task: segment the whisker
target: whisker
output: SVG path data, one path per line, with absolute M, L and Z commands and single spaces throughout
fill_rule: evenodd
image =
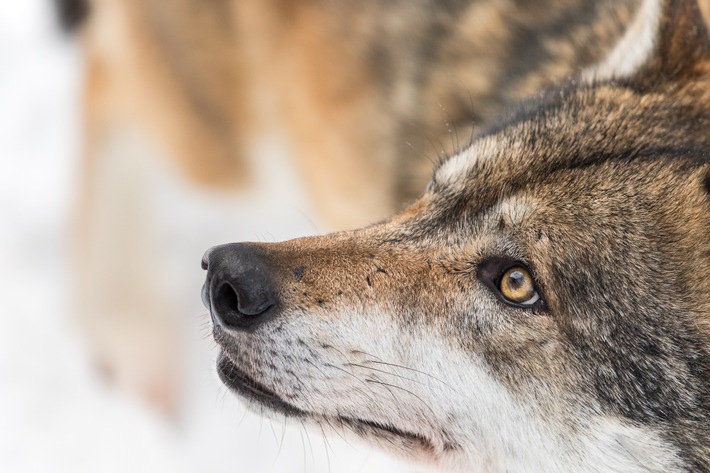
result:
M 345 443 L 352 448 L 354 448 L 347 439 L 339 430 L 343 430 L 343 426 L 341 422 L 338 425 L 339 429 L 336 429 L 335 426 L 332 421 L 331 421 L 326 423 L 326 424 L 330 429 L 333 432 L 341 438 L 344 442 Z
M 381 361 L 366 360 L 366 362 L 374 364 L 381 364 L 392 367 L 399 368 L 419 373 L 439 382 L 448 388 L 452 390 L 455 394 L 462 395 L 457 391 L 450 385 L 444 381 L 426 372 L 405 366 L 387 362 Z
M 446 109 L 441 103 L 437 103 L 444 115 L 444 124 L 449 135 L 451 139 L 451 143 L 453 147 L 453 152 L 456 153 L 460 150 L 459 146 L 459 142 L 457 130 L 455 126 L 452 126 L 453 121 L 452 120 Z
M 617 439 L 615 441 L 632 459 L 640 466 L 645 470 L 650 472 L 651 470 L 642 462 Z
M 429 373 L 413 368 L 402 365 L 397 364 L 384 361 L 383 359 L 372 354 L 359 350 L 352 350 L 352 354 L 359 354 L 367 356 L 377 360 L 365 360 L 366 363 L 381 364 L 397 368 L 413 371 L 431 378 L 441 383 L 450 389 L 456 394 L 461 395 L 461 393 L 444 381 L 437 377 Z
M 306 435 L 306 438 L 308 441 L 311 452 L 311 455 L 313 463 L 316 463 L 316 461 L 314 453 L 313 446 L 311 442 L 310 437 L 308 430 L 304 428 L 304 431 Z
M 277 456 L 278 457 L 281 453 L 285 438 L 285 434 L 287 426 L 286 424 L 286 420 L 284 417 L 282 425 L 282 432 L 280 444 Z
M 263 411 L 262 409 L 262 414 L 260 417 L 260 425 L 258 434 L 257 439 L 257 443 L 261 442 L 260 441 L 263 428 L 264 417 L 266 417 L 263 415 Z
M 269 418 L 269 422 L 270 428 L 274 437 L 274 439 L 277 443 L 278 441 L 278 437 L 276 434 L 273 424 L 273 420 Z
M 312 366 L 319 371 L 323 376 L 323 380 L 329 384 L 332 390 L 333 385 L 330 382 L 330 377 L 322 370 L 320 366 L 307 359 L 306 362 Z M 334 365 L 328 364 L 327 367 L 331 367 L 339 370 L 350 375 L 359 381 L 367 386 L 368 385 L 352 373 L 349 373 L 343 369 L 338 367 Z M 360 389 L 352 388 L 357 390 L 361 393 L 367 398 L 369 398 L 365 392 Z M 306 387 L 302 381 L 301 383 L 302 386 Z
M 386 383 L 382 381 L 371 378 L 366 379 L 371 382 L 383 385 L 389 387 L 402 390 L 402 391 L 406 392 L 420 401 L 432 414 L 433 418 L 437 418 L 437 417 L 434 411 L 427 402 L 425 402 L 422 398 L 410 391 L 400 386 L 392 384 Z
M 304 472 L 307 471 L 306 451 L 304 438 L 303 435 L 303 431 L 305 430 L 305 426 L 301 420 L 301 429 L 299 429 L 299 433 L 301 438 L 303 451 L 303 461 L 304 459 L 303 470 Z
M 331 473 L 331 469 L 330 456 L 328 450 L 330 445 L 329 444 L 327 440 L 327 438 L 323 429 L 322 425 L 319 424 L 320 430 L 321 428 L 322 437 L 324 441 L 324 445 L 326 456 L 328 467 L 328 472 Z
M 375 394 L 370 386 L 360 378 L 353 373 L 332 364 L 326 364 L 325 367 L 330 367 L 343 372 L 351 376 L 356 380 L 361 383 L 368 388 L 369 391 Z M 354 386 L 351 388 L 363 395 L 363 397 L 373 404 L 376 403 L 376 399 L 371 396 L 366 392 Z M 323 379 L 328 383 L 330 378 L 329 378 L 323 370 L 317 365 L 310 360 L 305 361 L 314 367 L 323 375 Z
M 245 406 L 243 406 L 244 412 L 238 424 L 238 427 L 241 427 L 249 411 Z
M 446 158 L 447 154 L 441 142 L 439 143 L 439 147 L 436 146 L 430 134 L 424 134 L 427 140 L 434 151 L 437 158 L 437 162 L 436 166 L 440 165 Z
M 351 376 L 364 385 L 369 388 L 370 388 L 362 379 L 357 376 L 351 371 L 349 371 L 335 365 L 329 364 L 328 364 L 324 366 L 331 367 L 335 369 L 343 372 Z M 351 363 L 348 363 L 344 366 L 358 366 Z
M 426 385 L 420 381 L 396 374 L 388 371 L 354 363 L 348 363 L 347 366 L 353 366 L 375 371 L 393 376 L 409 381 L 419 384 Z
M 433 169 L 436 165 L 436 160 L 434 160 L 431 156 L 420 149 L 419 148 L 415 148 L 411 142 L 407 141 L 405 141 L 405 143 L 408 147 L 419 155 L 419 157 L 426 159 L 431 164 L 432 168 Z
M 367 388 L 372 394 L 376 394 L 372 391 L 372 387 L 370 386 L 364 381 L 360 378 L 354 374 L 337 366 L 333 365 L 326 365 L 335 369 L 344 372 L 342 373 L 348 374 L 367 387 Z M 361 389 L 354 386 L 350 388 L 355 390 L 364 396 L 369 402 L 375 403 L 377 400 Z

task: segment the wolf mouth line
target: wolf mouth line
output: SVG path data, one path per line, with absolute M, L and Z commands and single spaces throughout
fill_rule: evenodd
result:
M 223 350 L 218 357 L 217 364 L 217 369 L 220 379 L 231 389 L 237 394 L 253 402 L 271 409 L 284 415 L 290 417 L 307 417 L 306 413 L 285 401 L 268 389 L 238 368 L 238 365 L 232 361 Z
M 389 424 L 383 424 L 376 422 L 354 418 L 340 417 L 337 420 L 347 425 L 353 430 L 362 436 L 369 435 L 382 438 L 386 440 L 392 436 L 400 438 L 410 442 L 422 451 L 433 451 L 435 448 L 430 440 L 420 434 L 404 431 Z
M 324 423 L 336 426 L 345 425 L 361 435 L 369 434 L 385 439 L 397 437 L 414 445 L 425 451 L 434 449 L 432 442 L 422 435 L 406 431 L 389 424 L 384 424 L 374 421 L 354 417 L 340 416 L 331 419 L 320 415 L 309 413 L 296 407 L 284 400 L 275 393 L 258 382 L 239 368 L 239 367 L 223 349 L 217 359 L 217 371 L 220 378 L 234 393 L 259 406 L 264 407 L 290 418 L 296 418 Z

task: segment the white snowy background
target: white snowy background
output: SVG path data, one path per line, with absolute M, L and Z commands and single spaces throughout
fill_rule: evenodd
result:
M 360 445 L 348 445 L 333 434 L 325 441 L 321 436 L 252 415 L 219 384 L 214 373 L 214 345 L 202 336 L 199 295 L 199 248 L 231 240 L 276 240 L 315 232 L 306 206 L 287 164 L 277 158 L 278 144 L 264 144 L 264 163 L 274 183 L 269 191 L 241 199 L 226 211 L 208 196 L 184 196 L 192 192 L 171 178 L 156 178 L 152 205 L 163 206 L 174 231 L 189 235 L 178 244 L 167 246 L 165 258 L 190 251 L 193 272 L 177 282 L 185 287 L 185 305 L 194 316 L 194 333 L 191 341 L 187 404 L 178 420 L 170 422 L 147 409 L 138 401 L 112 391 L 95 377 L 78 331 L 69 315 L 70 222 L 75 194 L 75 176 L 80 139 L 79 104 L 81 89 L 81 60 L 73 40 L 59 31 L 50 0 L 3 0 L 0 9 L 0 472 L 273 472 L 394 472 L 407 470 Z M 213 226 L 212 212 L 231 212 L 239 226 Z M 177 263 L 172 272 L 186 272 Z

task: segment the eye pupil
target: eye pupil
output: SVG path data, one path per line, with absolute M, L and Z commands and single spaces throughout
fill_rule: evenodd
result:
M 525 281 L 525 276 L 522 272 L 518 271 L 513 271 L 509 276 L 509 284 L 512 289 L 518 289 L 524 285 Z

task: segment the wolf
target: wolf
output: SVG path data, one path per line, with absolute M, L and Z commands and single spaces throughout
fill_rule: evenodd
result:
M 358 438 L 439 472 L 709 472 L 710 464 L 710 240 L 710 38 L 695 0 L 646 0 L 618 45 L 598 65 L 529 99 L 474 136 L 470 144 L 439 163 L 421 197 L 395 216 L 361 229 L 276 243 L 231 243 L 208 249 L 201 262 L 207 274 L 201 295 L 213 321 L 213 335 L 221 350 L 216 366 L 222 381 L 254 410 Z

